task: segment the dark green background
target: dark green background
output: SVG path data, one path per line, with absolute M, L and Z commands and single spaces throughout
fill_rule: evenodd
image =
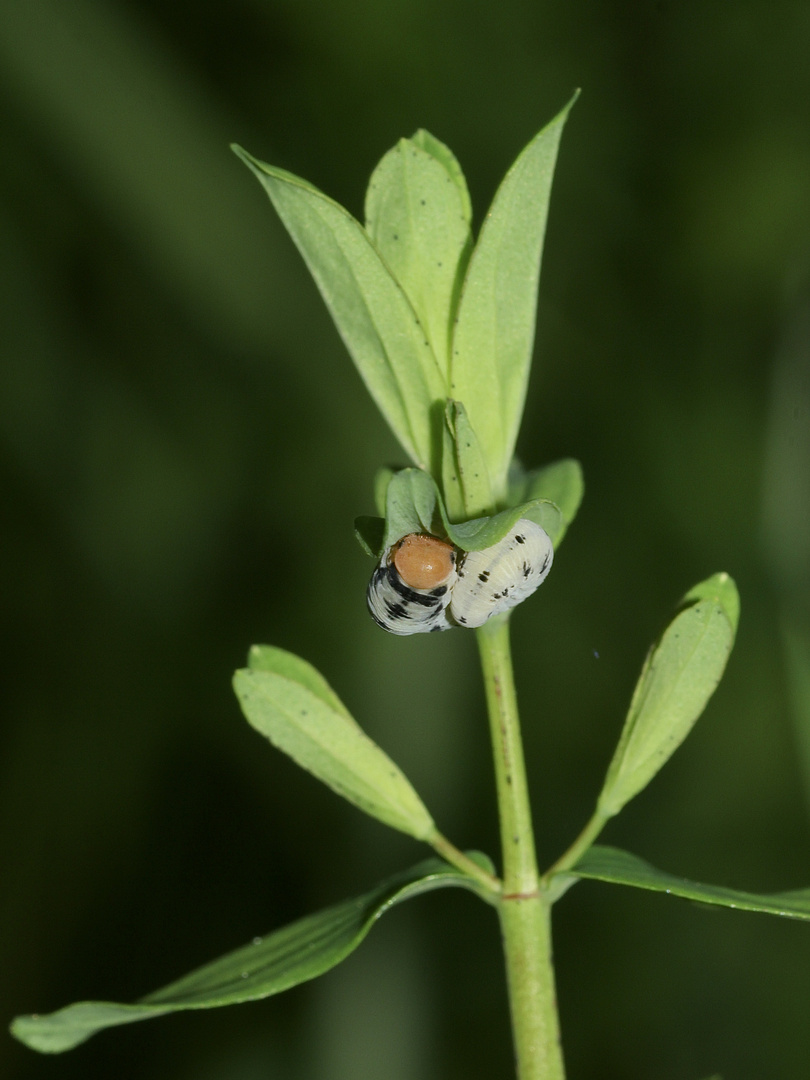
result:
M 471 636 L 397 640 L 374 628 L 363 605 L 370 565 L 352 537 L 352 517 L 370 511 L 374 468 L 402 458 L 362 388 L 298 256 L 256 182 L 226 149 L 230 140 L 309 179 L 359 214 L 368 173 L 393 141 L 423 125 L 454 148 L 468 176 L 478 221 L 513 156 L 581 85 L 563 142 L 551 208 L 540 300 L 536 363 L 519 452 L 529 465 L 573 454 L 585 467 L 587 499 L 543 589 L 512 621 L 541 859 L 553 860 L 588 817 L 644 652 L 677 598 L 698 579 L 725 568 L 742 591 L 741 632 L 724 682 L 686 746 L 604 835 L 666 869 L 695 878 L 766 892 L 810 883 L 810 4 L 435 0 L 235 0 L 221 4 L 160 0 L 1 0 L 0 101 L 3 134 L 0 407 L 3 645 L 0 818 L 0 1013 L 47 1010 L 83 997 L 130 1000 L 255 935 L 367 887 L 424 854 L 418 845 L 363 817 L 274 752 L 242 721 L 228 682 L 252 641 L 299 650 L 324 672 L 366 728 L 403 766 L 443 828 L 458 844 L 498 851 L 484 718 Z M 264 1003 L 134 1025 L 52 1060 L 0 1039 L 0 1072 L 6 1080 L 125 1078 L 157 1080 L 457 1080 L 509 1075 L 511 1057 L 496 921 L 473 897 L 448 891 L 395 910 L 346 964 L 321 980 Z M 570 1080 L 805 1079 L 810 1065 L 810 927 L 585 882 L 555 910 L 559 995 Z

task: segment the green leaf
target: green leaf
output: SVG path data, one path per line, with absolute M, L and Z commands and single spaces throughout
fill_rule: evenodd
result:
M 739 598 L 733 580 L 724 572 L 701 582 L 686 594 L 675 616 L 648 655 L 636 686 L 620 740 L 609 768 L 597 810 L 605 816 L 613 816 L 635 795 L 645 787 L 683 741 L 702 712 L 720 680 L 733 644 L 739 613 Z
M 382 467 L 375 473 L 374 484 L 374 499 L 376 508 L 379 514 L 384 517 L 386 513 L 387 499 L 387 489 L 391 480 L 396 474 L 398 470 L 388 467 Z
M 305 260 L 359 372 L 371 394 L 401 444 L 416 463 L 429 468 L 439 464 L 443 402 L 447 395 L 447 380 L 432 351 L 427 334 L 407 296 L 386 265 L 365 230 L 343 207 L 297 176 L 259 161 L 235 145 L 233 149 L 257 176 Z
M 16 1017 L 11 1026 L 11 1034 L 31 1048 L 48 1054 L 69 1050 L 105 1028 L 148 1019 L 183 1010 L 211 1008 L 261 999 L 281 992 L 327 972 L 356 949 L 377 919 L 390 908 L 408 898 L 442 887 L 458 886 L 484 895 L 475 880 L 436 858 L 426 860 L 362 895 L 290 924 L 197 970 L 131 1005 L 89 1001 L 76 1003 L 52 1013 Z M 488 859 L 477 853 L 469 853 L 482 868 L 492 871 Z
M 487 464 L 476 435 L 462 403 L 452 400 L 448 400 L 445 413 L 446 424 L 442 461 L 442 480 L 448 516 L 453 520 L 462 520 L 492 513 L 494 508 Z
M 513 505 L 537 498 L 547 499 L 556 504 L 562 515 L 561 527 L 557 535 L 551 537 L 556 550 L 577 513 L 584 493 L 584 481 L 580 463 L 573 458 L 560 460 L 526 473 L 514 460 L 510 468 L 509 485 L 509 504 Z
M 250 658 L 260 657 L 260 665 L 237 671 L 234 677 L 234 688 L 245 716 L 251 725 L 296 762 L 360 809 L 388 825 L 418 839 L 426 839 L 434 830 L 433 820 L 406 777 L 384 752 L 364 733 L 319 673 L 304 661 L 280 650 L 254 646 Z
M 447 146 L 424 129 L 419 129 L 411 138 L 411 142 L 435 158 L 443 167 L 448 175 L 457 187 L 460 201 L 463 218 L 469 224 L 472 218 L 472 209 L 470 197 L 464 176 L 459 163 L 455 156 Z
M 486 457 L 496 502 L 506 495 L 507 471 L 513 455 L 524 404 L 533 349 L 539 272 L 552 179 L 559 141 L 573 98 L 561 113 L 530 142 L 507 173 L 496 194 L 471 257 L 463 287 L 452 345 L 450 396 L 463 402 Z
M 355 723 L 349 712 L 321 673 L 308 662 L 297 655 L 278 647 L 266 645 L 253 645 L 248 652 L 248 668 L 252 671 L 272 673 L 298 683 L 320 699 L 329 708 L 344 715 L 348 719 Z
M 384 548 L 385 519 L 371 516 L 359 516 L 354 523 L 355 536 L 366 554 L 378 560 Z
M 385 528 L 384 547 L 388 547 L 410 533 L 425 533 L 438 536 L 442 533 L 441 501 L 435 482 L 427 472 L 413 468 L 399 470 L 389 481 L 386 491 Z
M 380 161 L 369 182 L 365 210 L 367 231 L 390 270 L 408 297 L 425 329 L 433 351 L 445 376 L 449 369 L 450 332 L 461 281 L 472 245 L 469 217 L 469 198 L 464 202 L 466 187 L 460 188 L 458 163 L 449 172 L 450 151 L 423 131 L 421 142 L 431 147 L 429 152 L 413 140 L 401 139 Z
M 445 528 L 452 542 L 458 547 L 467 551 L 475 551 L 482 550 L 495 544 L 507 534 L 517 521 L 524 518 L 534 521 L 545 530 L 554 544 L 554 538 L 561 526 L 561 517 L 559 509 L 552 503 L 545 500 L 536 500 L 508 509 L 490 517 L 480 518 L 458 524 L 445 523 Z
M 384 547 L 388 547 L 411 532 L 426 532 L 432 535 L 445 536 L 459 548 L 466 551 L 481 550 L 498 542 L 520 518 L 530 518 L 546 530 L 553 542 L 562 526 L 560 510 L 547 500 L 537 499 L 505 510 L 500 513 L 454 524 L 449 519 L 437 486 L 430 475 L 418 469 L 408 468 L 396 473 L 389 482 L 386 494 L 387 503 Z
M 573 868 L 565 871 L 566 875 L 624 885 L 668 894 L 703 903 L 723 906 L 746 911 L 767 913 L 810 922 L 810 888 L 767 894 L 760 894 L 698 883 L 659 870 L 640 858 L 623 850 L 595 844 L 582 857 Z

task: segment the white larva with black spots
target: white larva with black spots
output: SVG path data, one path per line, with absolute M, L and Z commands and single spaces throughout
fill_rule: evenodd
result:
M 468 552 L 461 561 L 450 604 L 450 615 L 458 625 L 470 628 L 480 627 L 493 616 L 509 610 L 530 596 L 547 576 L 553 562 L 553 547 L 550 539 L 542 527 L 527 519 L 520 519 L 498 543 L 487 549 Z
M 384 551 L 368 586 L 367 595 L 368 608 L 375 622 L 385 630 L 400 636 L 450 629 L 454 624 L 448 620 L 447 613 L 453 587 L 457 580 L 455 548 L 450 544 L 425 534 L 409 534 Z
M 521 519 L 498 543 L 482 551 L 459 552 L 449 542 L 423 534 L 410 534 L 385 550 L 369 584 L 366 600 L 372 617 L 384 630 L 399 635 L 439 631 L 458 626 L 473 628 L 481 626 L 492 616 L 509 610 L 531 595 L 548 574 L 553 558 L 553 548 L 549 537 L 541 527 L 528 519 Z

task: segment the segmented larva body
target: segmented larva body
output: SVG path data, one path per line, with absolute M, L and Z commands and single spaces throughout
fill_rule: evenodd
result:
M 369 584 L 367 595 L 368 606 L 374 620 L 387 631 L 400 635 L 446 630 L 456 626 L 478 628 L 494 615 L 507 611 L 531 595 L 548 574 L 553 560 L 553 548 L 549 537 L 541 527 L 528 519 L 520 519 L 498 543 L 480 551 L 462 552 L 446 541 L 423 534 L 410 534 L 385 550 Z
M 446 610 L 451 600 L 452 590 L 457 580 L 456 562 L 457 558 L 456 549 L 450 544 L 426 534 L 409 534 L 384 551 L 368 585 L 367 600 L 370 613 L 379 626 L 392 633 L 401 635 L 444 630 L 452 627 Z

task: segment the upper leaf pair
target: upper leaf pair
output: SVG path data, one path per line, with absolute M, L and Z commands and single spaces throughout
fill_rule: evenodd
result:
M 559 139 L 572 102 L 526 146 L 504 178 L 473 247 L 470 199 L 461 169 L 449 149 L 424 130 L 402 140 L 385 155 L 373 173 L 366 198 L 366 227 L 307 181 L 259 161 L 237 146 L 233 149 L 257 175 L 304 258 L 360 374 L 383 415 L 413 462 L 451 489 L 452 447 L 458 440 L 457 424 L 475 433 L 483 467 L 468 503 L 458 491 L 444 492 L 470 518 L 503 503 L 525 397 L 533 347 L 538 279 L 552 177 Z M 466 418 L 445 413 L 449 399 L 464 404 Z M 451 517 L 462 516 L 452 504 Z

